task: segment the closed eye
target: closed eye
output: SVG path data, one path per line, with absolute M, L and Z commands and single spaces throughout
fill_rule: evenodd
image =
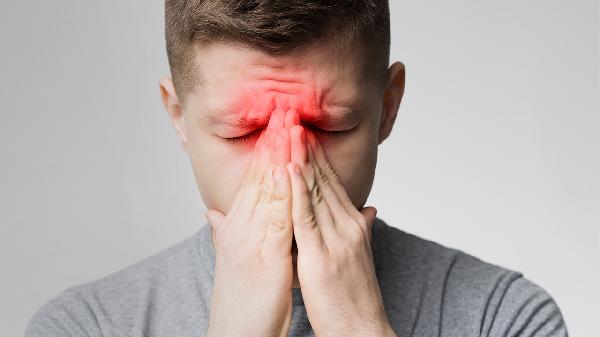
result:
M 341 137 L 346 135 L 356 129 L 357 125 L 348 130 L 334 131 L 325 130 L 315 127 L 311 125 L 305 125 L 305 127 L 306 127 L 312 131 L 316 132 L 326 137 L 333 137 L 331 138 L 337 137 Z
M 250 141 L 255 139 L 253 138 L 257 138 L 260 136 L 262 129 L 259 129 L 242 136 L 236 137 L 227 138 L 223 138 L 226 142 L 234 144 L 241 143 L 249 142 Z
M 245 143 L 251 141 L 260 136 L 262 129 L 258 129 L 242 136 L 227 138 L 222 138 L 227 142 L 233 144 Z M 351 128 L 353 129 L 338 131 L 331 131 L 325 130 L 309 125 L 304 125 L 312 131 L 316 132 L 325 136 L 326 137 L 341 137 L 355 129 L 355 127 Z

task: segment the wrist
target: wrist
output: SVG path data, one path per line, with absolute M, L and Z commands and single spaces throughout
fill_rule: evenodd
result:
M 388 322 L 385 323 L 387 323 L 386 325 L 379 336 L 388 337 L 397 337 L 394 330 L 392 329 L 391 324 L 390 326 Z

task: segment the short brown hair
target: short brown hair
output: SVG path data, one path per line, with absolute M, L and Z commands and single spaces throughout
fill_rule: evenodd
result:
M 196 69 L 194 46 L 194 42 L 207 42 L 219 40 L 242 43 L 275 55 L 289 53 L 311 43 L 315 43 L 325 38 L 332 39 L 341 46 L 347 46 L 362 42 L 364 50 L 370 52 L 370 63 L 376 67 L 376 71 L 386 70 L 389 62 L 390 34 L 389 11 L 388 0 L 165 0 L 165 33 L 167 52 L 171 73 L 175 88 L 180 100 L 190 93 L 198 83 Z

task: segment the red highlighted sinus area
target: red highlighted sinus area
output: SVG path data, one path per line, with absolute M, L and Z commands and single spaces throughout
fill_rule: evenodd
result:
M 229 104 L 230 114 L 224 119 L 228 124 L 249 130 L 267 126 L 272 113 L 277 110 L 285 111 L 294 110 L 298 113 L 300 120 L 313 124 L 318 123 L 326 119 L 320 108 L 321 100 L 317 90 L 303 83 L 291 82 L 286 82 L 271 80 L 263 80 L 249 83 L 242 88 L 238 88 L 235 96 L 228 99 L 235 99 Z

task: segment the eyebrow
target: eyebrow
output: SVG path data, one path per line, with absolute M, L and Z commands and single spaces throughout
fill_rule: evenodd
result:
M 353 110 L 345 110 L 332 113 L 334 112 L 322 112 L 315 116 L 308 116 L 303 119 L 309 122 L 322 124 L 325 126 L 331 126 L 339 123 L 354 122 L 360 115 L 359 111 Z
M 218 124 L 224 125 L 240 129 L 250 129 L 255 128 L 262 125 L 266 125 L 268 122 L 268 117 L 260 119 L 250 119 L 242 117 L 234 116 L 233 117 L 229 116 L 224 118 L 211 118 Z
M 354 110 L 347 110 L 342 112 L 330 113 L 322 112 L 317 115 L 309 116 L 305 116 L 302 120 L 311 123 L 319 123 L 328 126 L 351 121 L 355 121 L 360 114 Z M 213 117 L 212 119 L 218 124 L 240 129 L 253 129 L 262 126 L 267 126 L 269 119 L 269 117 L 251 119 L 237 116 L 227 116 L 229 117 L 221 118 Z

